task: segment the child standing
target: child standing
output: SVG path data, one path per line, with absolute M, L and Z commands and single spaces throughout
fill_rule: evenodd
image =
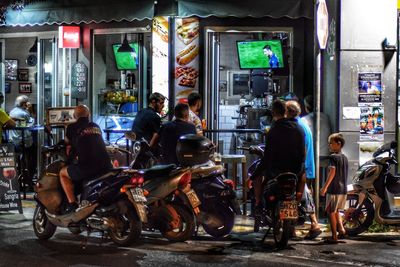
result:
M 346 201 L 347 187 L 348 163 L 347 157 L 341 153 L 342 148 L 344 145 L 345 141 L 341 133 L 334 133 L 328 137 L 329 148 L 332 153 L 330 157 L 330 164 L 328 172 L 328 177 L 326 183 L 321 190 L 321 194 L 323 197 L 326 193 L 326 210 L 329 215 L 330 223 L 331 225 L 332 237 L 326 240 L 326 242 L 335 244 L 338 243 L 338 238 L 344 237 L 346 233 L 339 213 L 339 209 L 344 209 Z

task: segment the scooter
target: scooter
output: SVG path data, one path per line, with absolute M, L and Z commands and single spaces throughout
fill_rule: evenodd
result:
M 145 183 L 143 187 L 147 198 L 148 214 L 148 222 L 143 225 L 144 229 L 151 231 L 159 230 L 164 237 L 171 241 L 176 242 L 186 241 L 193 236 L 195 229 L 195 217 L 199 212 L 199 207 L 201 203 L 195 192 L 190 186 L 191 178 L 191 172 L 189 168 L 178 168 L 173 164 L 169 165 L 161 165 L 152 167 L 152 168 L 138 171 L 143 175 Z
M 75 194 L 81 191 L 79 208 L 71 213 L 66 213 L 67 200 L 64 192 L 60 184 L 59 171 L 65 165 L 67 158 L 65 151 L 66 147 L 63 141 L 55 145 L 43 147 L 41 152 L 45 159 L 52 159 L 50 164 L 46 166 L 38 182 L 35 186 L 35 193 L 34 197 L 37 203 L 33 218 L 33 227 L 35 234 L 39 239 L 46 240 L 53 236 L 57 227 L 69 228 L 71 232 L 76 233 L 86 231 L 88 235 L 93 231 L 99 231 L 108 235 L 116 245 L 127 246 L 138 240 L 142 230 L 142 224 L 147 222 L 146 208 L 144 204 L 146 200 L 141 187 L 143 179 L 137 171 L 124 168 L 114 169 L 99 177 L 84 183 L 81 188 L 76 187 Z
M 397 160 L 395 156 L 395 150 L 397 146 L 397 142 L 392 142 L 383 145 L 376 150 L 373 154 L 373 158 L 360 166 L 353 178 L 353 184 L 348 186 L 348 190 L 346 208 L 341 214 L 346 232 L 349 236 L 354 236 L 368 230 L 374 219 L 380 224 L 391 225 L 400 225 L 400 211 L 389 204 L 388 192 L 395 194 L 400 194 L 400 177 L 392 175 L 390 172 L 391 166 L 397 164 Z
M 192 173 L 192 187 L 197 194 L 201 202 L 200 208 L 200 212 L 196 218 L 198 223 L 202 226 L 206 233 L 216 238 L 219 238 L 225 236 L 231 232 L 234 226 L 235 214 L 241 215 L 240 207 L 234 190 L 230 180 L 226 180 L 224 176 L 224 169 L 222 165 L 217 165 L 212 161 L 210 161 L 205 164 L 197 165 L 191 167 Z
M 236 197 L 236 193 L 233 188 L 225 178 L 223 174 L 224 169 L 221 165 L 217 165 L 211 161 L 206 162 L 208 163 L 191 166 L 189 168 L 191 175 L 191 186 L 196 194 L 200 202 L 199 210 L 196 214 L 196 218 L 197 226 L 202 225 L 205 231 L 212 236 L 217 238 L 222 237 L 228 234 L 232 231 L 234 224 L 235 214 L 242 214 Z M 151 158 L 155 158 L 150 152 L 148 144 L 142 140 L 134 141 L 134 134 L 128 132 L 125 137 L 133 142 L 133 155 L 134 161 L 131 166 L 144 166 L 150 163 L 141 161 Z M 145 149 L 145 154 L 140 150 Z M 153 162 L 158 162 L 156 158 Z M 144 185 L 146 189 L 147 184 Z

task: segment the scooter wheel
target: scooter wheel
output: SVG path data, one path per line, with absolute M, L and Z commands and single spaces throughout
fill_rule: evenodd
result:
M 33 226 L 34 232 L 37 237 L 42 240 L 46 240 L 50 238 L 54 235 L 55 232 L 57 227 L 50 222 L 47 217 L 45 213 L 45 209 L 42 205 L 38 204 L 37 205 L 34 212 L 33 221 Z
M 170 241 L 177 242 L 182 242 L 187 240 L 191 238 L 193 235 L 195 231 L 195 223 L 193 214 L 191 214 L 188 210 L 181 206 L 177 205 L 172 205 L 179 217 L 180 221 L 180 226 L 175 229 L 170 230 L 166 231 L 161 231 L 161 234 Z
M 350 236 L 355 236 L 364 232 L 367 231 L 373 222 L 374 217 L 375 213 L 374 208 L 372 203 L 369 199 L 365 199 L 363 203 L 359 205 L 359 194 L 347 194 L 346 205 L 347 209 L 340 213 L 346 233 Z
M 217 206 L 214 211 L 213 211 L 207 212 L 207 216 L 215 217 L 215 220 L 211 219 L 211 223 L 208 224 L 204 223 L 202 225 L 205 231 L 206 232 L 210 235 L 216 238 L 220 238 L 225 236 L 229 234 L 232 230 L 234 225 L 235 215 L 233 211 L 228 207 L 222 206 Z M 216 222 L 220 222 L 219 224 L 217 223 L 213 223 L 214 221 Z
M 109 235 L 114 243 L 120 246 L 128 246 L 138 240 L 142 230 L 142 224 L 139 218 L 134 212 L 135 208 L 129 203 L 125 201 L 126 208 L 121 208 L 119 214 L 111 218 L 115 221 L 115 227 L 109 230 Z

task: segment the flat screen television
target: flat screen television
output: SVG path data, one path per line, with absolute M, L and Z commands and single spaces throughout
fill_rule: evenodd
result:
M 237 41 L 237 49 L 239 61 L 239 65 L 240 69 L 281 69 L 285 67 L 283 53 L 282 44 L 280 40 L 250 40 L 248 41 Z
M 134 42 L 129 44 L 134 50 L 136 52 L 118 52 L 118 50 L 121 45 L 122 44 L 114 44 L 112 45 L 116 63 L 116 66 L 118 70 L 136 70 L 138 66 L 139 48 L 138 43 Z

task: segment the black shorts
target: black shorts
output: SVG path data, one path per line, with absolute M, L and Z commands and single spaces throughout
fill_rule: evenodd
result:
M 71 164 L 67 166 L 67 170 L 68 174 L 73 182 L 76 183 L 80 183 L 89 178 L 89 174 L 84 171 L 76 164 Z

